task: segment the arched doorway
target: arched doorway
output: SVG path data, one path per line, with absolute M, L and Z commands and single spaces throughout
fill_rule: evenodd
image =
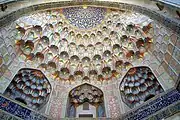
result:
M 75 118 L 89 118 L 104 117 L 106 116 L 105 113 L 104 101 L 103 92 L 98 88 L 89 84 L 85 83 L 72 89 L 69 93 L 67 108 L 66 116 L 68 117 Z

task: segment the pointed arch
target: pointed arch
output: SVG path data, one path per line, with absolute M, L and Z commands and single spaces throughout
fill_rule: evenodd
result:
M 69 117 L 77 117 L 86 116 L 101 117 L 105 117 L 104 97 L 102 90 L 97 87 L 94 86 L 87 83 L 82 84 L 72 89 L 69 93 L 67 108 L 66 116 Z M 88 111 L 90 112 L 87 112 Z

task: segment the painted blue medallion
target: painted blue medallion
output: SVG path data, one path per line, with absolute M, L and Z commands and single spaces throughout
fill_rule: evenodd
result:
M 88 29 L 93 28 L 97 25 L 101 23 L 104 18 L 104 17 L 106 13 L 106 8 L 94 7 L 89 7 L 85 8 L 81 7 L 68 7 L 70 8 L 65 8 L 63 9 L 63 13 L 66 18 L 69 22 L 71 24 L 81 29 Z

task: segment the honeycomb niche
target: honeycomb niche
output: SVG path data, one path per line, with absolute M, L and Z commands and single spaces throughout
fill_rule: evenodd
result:
M 22 104 L 26 105 L 26 106 L 35 110 L 39 110 L 41 108 L 46 104 L 48 100 L 52 89 L 50 84 L 48 80 L 45 76 L 40 70 L 25 68 L 21 69 L 20 69 L 13 79 L 12 81 L 7 88 L 4 93 L 4 95 L 21 103 Z
M 120 84 L 120 92 L 124 103 L 130 107 L 130 108 L 134 108 L 134 107 L 138 106 L 143 103 L 150 99 L 156 95 L 164 91 L 162 87 L 155 76 L 154 75 L 149 67 L 141 66 L 143 67 L 134 67 L 130 69 L 122 80 L 122 81 Z
M 48 76 L 51 76 L 51 79 L 66 82 L 70 84 L 78 81 L 101 84 L 108 82 L 113 82 L 121 76 L 123 70 L 133 66 L 133 61 L 137 60 L 142 61 L 146 56 L 147 52 L 153 44 L 152 32 L 153 28 L 153 21 L 149 18 L 140 14 L 128 11 L 124 12 L 122 11 L 98 7 L 88 7 L 85 9 L 80 6 L 78 7 L 71 7 L 39 12 L 31 14 L 25 17 L 22 17 L 15 21 L 16 25 L 15 31 L 16 39 L 15 43 L 18 59 L 28 64 L 32 64 L 39 69 L 46 72 Z M 142 19 L 147 19 L 147 23 L 140 24 Z M 106 14 L 108 10 L 110 12 Z

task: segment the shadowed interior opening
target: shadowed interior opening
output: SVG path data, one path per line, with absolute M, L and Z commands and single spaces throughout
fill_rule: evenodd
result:
M 150 94 L 150 95 L 145 98 L 144 101 L 147 101 L 155 96 L 155 95 Z
M 21 98 L 15 98 L 15 100 L 24 104 L 27 105 L 26 101 Z

